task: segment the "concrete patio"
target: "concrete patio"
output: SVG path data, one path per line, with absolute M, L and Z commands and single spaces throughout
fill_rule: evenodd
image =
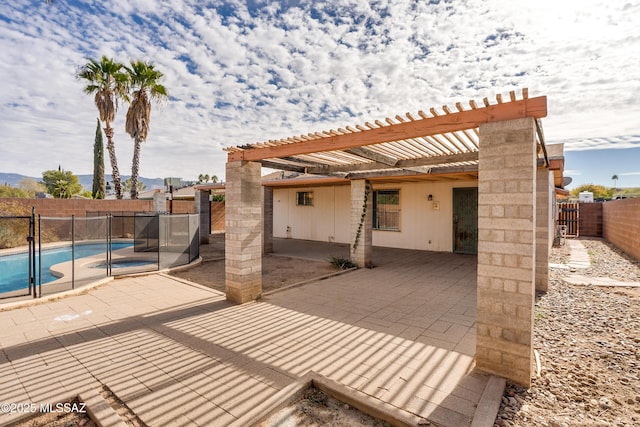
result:
M 3 380 L 0 402 L 54 403 L 67 396 L 98 396 L 105 388 L 118 397 L 140 420 L 149 425 L 227 425 L 311 370 L 405 411 L 411 417 L 420 416 L 440 425 L 459 426 L 470 425 L 490 377 L 474 371 L 476 304 L 476 257 L 432 252 L 374 248 L 374 269 L 363 269 L 268 295 L 258 302 L 241 305 L 229 304 L 221 293 L 164 275 L 119 279 L 83 294 L 0 312 L 0 324 L 5 325 L 0 336 L 0 376 Z M 285 242 L 275 242 L 275 252 L 288 256 L 300 249 Z M 0 424 L 10 422 L 22 414 L 2 413 Z M 325 258 L 327 246 L 316 246 L 316 256 Z M 107 414 L 107 425 L 116 425 L 119 417 Z

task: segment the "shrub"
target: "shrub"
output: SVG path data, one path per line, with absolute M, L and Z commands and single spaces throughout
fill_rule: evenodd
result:
M 340 269 L 344 270 L 357 267 L 357 265 L 348 259 L 333 256 L 329 260 L 329 262 L 337 268 Z
M 29 219 L 0 218 L 0 249 L 11 248 L 28 244 L 26 238 L 29 233 Z M 0 201 L 0 217 L 5 216 L 30 216 L 30 210 L 28 207 L 12 202 Z
M 14 217 L 18 216 L 25 217 L 30 217 L 31 213 L 31 208 L 11 201 L 0 201 L 0 249 L 12 248 L 22 246 L 28 246 L 27 237 L 29 234 L 29 218 L 2 218 L 5 217 Z M 40 236 L 42 243 L 58 241 L 59 239 L 55 232 L 51 230 L 43 230 Z M 38 225 L 36 219 L 35 229 L 36 240 L 38 237 Z

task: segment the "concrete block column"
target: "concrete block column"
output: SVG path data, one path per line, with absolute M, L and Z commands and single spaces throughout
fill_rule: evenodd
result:
M 263 209 L 263 191 L 261 183 L 261 164 L 255 162 L 237 161 L 227 163 L 226 170 L 225 244 L 226 296 L 228 300 L 238 303 L 244 303 L 257 299 L 262 293 Z
M 263 219 L 264 221 L 263 250 L 263 254 L 273 253 L 273 187 L 264 187 Z
M 200 244 L 209 244 L 209 236 L 211 233 L 211 203 L 209 199 L 211 192 L 207 190 L 195 190 L 195 211 L 199 216 L 199 220 Z
M 536 173 L 536 259 L 535 290 L 546 292 L 548 288 L 549 274 L 549 269 L 548 265 L 551 245 L 552 243 L 552 236 L 550 228 L 554 225 L 551 219 L 551 206 L 552 202 L 551 197 L 556 197 L 551 190 L 551 174 L 549 170 L 545 168 L 539 168 Z
M 365 180 L 351 180 L 351 234 L 350 253 L 351 261 L 361 267 L 365 267 L 369 268 L 373 266 L 372 259 L 372 227 L 373 191 L 369 182 Z
M 534 287 L 536 247 L 536 147 L 534 118 L 489 123 L 480 126 L 478 220 L 477 320 L 476 362 L 479 369 L 509 379 L 528 388 L 531 379 L 533 355 L 533 324 L 535 292 Z

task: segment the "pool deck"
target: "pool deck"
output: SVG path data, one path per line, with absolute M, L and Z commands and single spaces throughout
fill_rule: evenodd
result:
M 116 280 L 79 295 L 0 312 L 0 324 L 8 326 L 0 334 L 0 376 L 3 380 L 0 402 L 45 403 L 76 395 L 99 402 L 109 393 L 124 402 L 126 409 L 148 425 L 229 425 L 268 398 L 312 371 L 402 411 L 409 418 L 447 426 L 468 426 L 483 409 L 481 401 L 488 388 L 490 377 L 474 370 L 476 298 L 475 257 L 433 252 L 377 249 L 378 268 L 364 269 L 268 295 L 261 301 L 238 306 L 228 303 L 222 293 L 161 274 Z M 107 405 L 104 425 L 119 425 L 120 418 L 110 413 Z M 0 413 L 0 425 L 15 420 L 20 414 Z

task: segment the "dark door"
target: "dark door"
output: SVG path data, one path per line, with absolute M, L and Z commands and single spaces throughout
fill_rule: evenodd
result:
M 477 254 L 478 230 L 477 222 L 478 212 L 478 195 L 477 188 L 453 188 L 453 253 Z

